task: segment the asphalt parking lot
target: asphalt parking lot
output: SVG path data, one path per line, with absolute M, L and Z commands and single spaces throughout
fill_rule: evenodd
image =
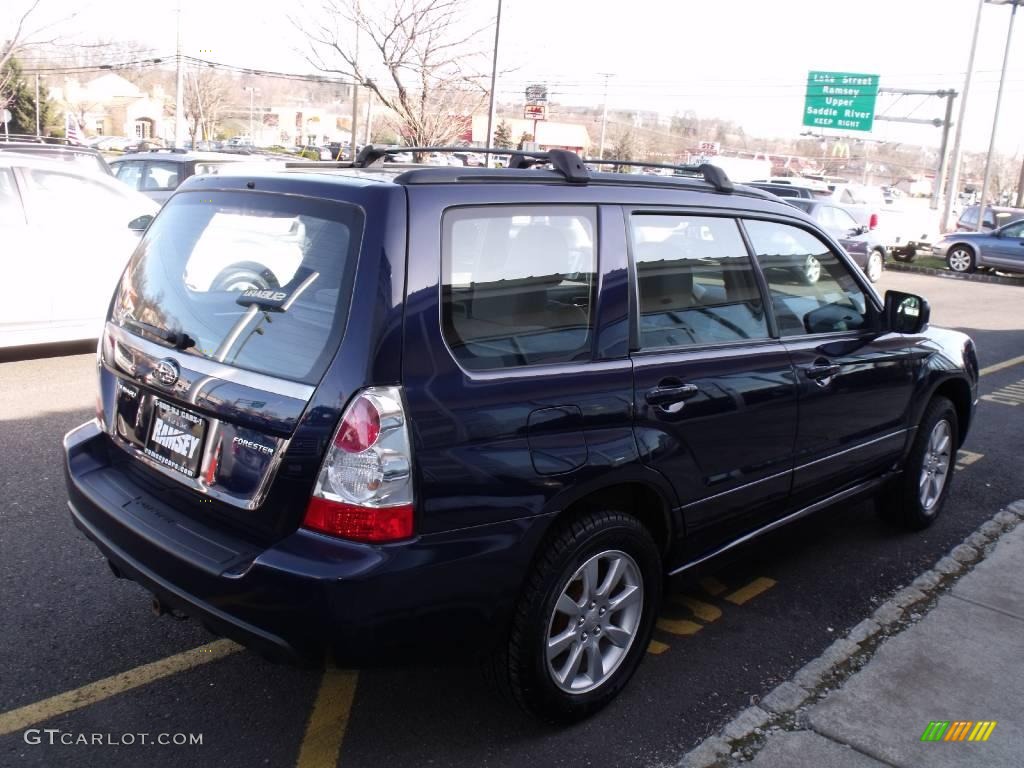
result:
M 61 436 L 92 416 L 95 375 L 91 344 L 0 357 L 0 601 L 4 630 L 0 637 L 0 765 L 49 766 L 363 766 L 654 766 L 675 764 L 680 755 L 824 649 L 837 635 L 857 623 L 892 590 L 907 583 L 1007 502 L 1024 497 L 1019 457 L 1024 453 L 1024 288 L 888 272 L 878 286 L 920 293 L 932 302 L 932 323 L 966 330 L 976 338 L 983 372 L 980 403 L 943 518 L 921 535 L 898 532 L 876 517 L 871 503 L 835 507 L 748 547 L 673 586 L 645 662 L 627 690 L 609 708 L 587 722 L 565 729 L 540 726 L 493 697 L 473 666 L 320 671 L 272 665 L 187 621 L 153 616 L 147 595 L 138 585 L 114 579 L 101 556 L 70 523 L 61 469 Z M 202 744 L 141 743 L 178 734 L 201 735 Z

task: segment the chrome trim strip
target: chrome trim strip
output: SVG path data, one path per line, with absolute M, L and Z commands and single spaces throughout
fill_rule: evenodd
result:
M 161 346 L 128 332 L 108 321 L 106 325 L 106 332 L 120 344 L 157 360 L 174 356 L 183 367 L 222 381 L 232 382 L 258 390 L 268 392 L 308 403 L 315 390 L 314 386 L 275 377 L 234 367 L 203 357 L 191 355 L 177 355 L 176 350 Z
M 229 494 L 208 485 L 198 473 L 195 478 L 191 478 L 154 460 L 141 449 L 116 434 L 111 434 L 115 444 L 135 459 L 165 476 L 201 494 L 211 497 L 235 507 L 247 510 L 255 510 L 262 504 L 266 497 L 290 443 L 290 439 L 281 440 L 264 477 L 254 495 L 248 499 Z M 203 449 L 205 457 L 211 446 L 209 437 Z
M 823 462 L 832 460 L 836 457 L 841 456 L 898 436 L 905 436 L 908 430 L 904 428 L 860 444 L 832 453 L 826 456 L 795 467 L 793 472 L 799 472 L 799 471 Z
M 786 475 L 790 475 L 793 471 L 792 469 L 787 469 L 769 476 L 752 481 L 736 487 L 689 503 L 679 508 L 681 512 L 686 510 L 728 495 L 734 493 L 744 490 L 765 482 L 779 478 Z
M 708 553 L 669 572 L 670 577 L 692 568 L 767 533 L 810 514 L 881 485 L 889 479 L 891 472 L 879 477 L 861 483 L 787 515 L 750 532 Z

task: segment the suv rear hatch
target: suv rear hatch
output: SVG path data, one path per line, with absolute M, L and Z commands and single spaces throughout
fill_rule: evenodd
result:
M 119 450 L 111 450 L 112 461 L 151 494 L 180 511 L 210 523 L 223 523 L 258 541 L 274 541 L 297 527 L 322 451 L 320 432 L 329 436 L 339 410 L 361 381 L 326 394 L 333 408 L 317 408 L 316 389 L 342 343 L 351 306 L 364 225 L 363 207 L 348 202 L 296 195 L 228 189 L 202 190 L 176 193 L 147 230 L 116 291 L 101 346 L 101 387 L 104 431 Z

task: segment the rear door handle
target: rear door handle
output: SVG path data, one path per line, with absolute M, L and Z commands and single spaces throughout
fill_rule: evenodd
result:
M 829 378 L 838 374 L 841 370 L 841 366 L 837 364 L 825 363 L 816 363 L 812 365 L 804 367 L 804 373 L 807 378 L 817 381 Z
M 661 386 L 648 391 L 645 396 L 647 403 L 651 405 L 669 405 L 681 402 L 694 396 L 699 393 L 699 386 L 692 384 Z

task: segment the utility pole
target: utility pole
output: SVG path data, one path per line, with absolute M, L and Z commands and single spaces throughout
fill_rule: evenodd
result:
M 949 136 L 952 125 L 953 102 L 957 95 L 956 91 L 950 90 L 946 96 L 947 100 L 940 150 L 939 164 L 930 206 L 931 210 L 937 210 L 942 197 L 948 170 L 948 148 Z
M 972 40 L 967 64 L 967 68 L 956 127 L 952 152 L 950 160 L 949 183 L 942 214 L 940 221 L 940 229 L 945 232 L 949 226 L 954 202 L 959 196 L 959 183 L 962 137 L 970 86 L 973 77 L 975 56 L 983 8 L 986 0 L 978 0 L 978 5 Z
M 176 71 L 175 119 L 174 146 L 179 147 L 184 145 L 185 124 L 184 119 L 184 74 L 182 66 L 181 6 L 181 0 L 178 0 L 177 11 Z
M 604 79 L 604 94 L 602 118 L 601 131 L 599 149 L 599 159 L 604 159 L 604 155 L 606 135 L 608 98 L 608 84 L 609 80 L 613 75 L 610 73 L 599 73 Z
M 493 134 L 496 111 L 496 85 L 500 31 L 502 0 L 498 0 L 493 53 L 492 60 L 492 67 L 487 128 L 487 133 L 484 146 L 490 148 L 493 144 Z M 485 155 L 485 167 L 492 167 L 492 154 L 488 151 Z
M 1012 9 L 1007 31 L 1006 43 L 993 120 L 991 134 L 982 187 L 978 219 L 975 230 L 979 232 L 983 231 L 984 218 L 987 202 L 987 197 L 991 175 L 992 160 L 998 128 L 998 124 L 1012 37 L 1015 18 L 1020 0 L 1013 0 Z
M 365 135 L 364 146 L 371 144 L 371 127 L 372 119 L 373 91 L 369 87 L 370 80 L 367 80 L 367 89 L 366 93 L 367 101 L 366 115 L 364 137 Z
M 357 151 L 356 147 L 357 143 L 358 118 L 359 114 L 358 101 L 359 85 L 357 81 L 353 79 L 352 88 L 352 114 L 351 137 L 351 145 L 352 159 L 356 159 Z
M 36 133 L 37 138 L 41 136 L 40 123 L 40 110 L 39 77 L 38 71 L 35 77 L 35 111 Z
M 1022 162 L 1021 172 L 1019 179 L 1015 207 L 1019 208 L 1024 207 L 1024 162 Z
M 254 94 L 259 91 L 253 86 L 249 86 L 244 89 L 250 92 L 249 126 L 249 139 L 251 144 L 255 145 L 254 122 Z

